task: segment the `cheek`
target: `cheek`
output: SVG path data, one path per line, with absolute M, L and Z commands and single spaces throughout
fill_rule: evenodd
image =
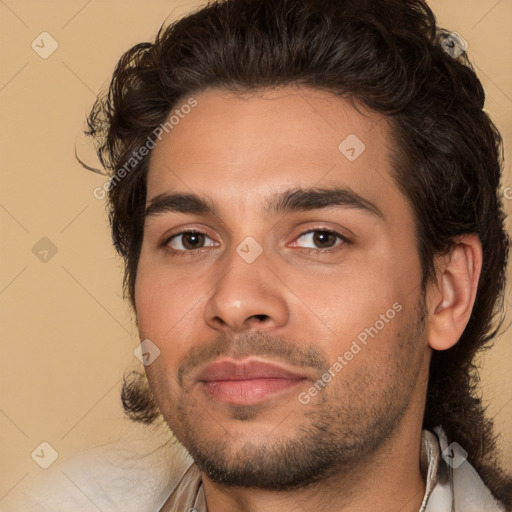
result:
M 404 283 L 399 269 L 394 269 L 375 261 L 373 265 L 350 266 L 350 272 L 343 269 L 332 271 L 328 275 L 315 278 L 312 282 L 310 277 L 298 276 L 296 282 L 290 286 L 294 289 L 300 289 L 299 299 L 308 307 L 305 311 L 307 319 L 324 325 L 326 330 L 331 329 L 335 333 L 344 337 L 353 335 L 366 327 L 372 325 L 396 303 L 404 300 Z
M 386 367 L 391 356 L 395 356 L 402 341 L 401 337 L 406 326 L 408 317 L 412 314 L 419 298 L 420 290 L 414 283 L 420 280 L 420 274 L 413 261 L 411 266 L 403 265 L 403 260 L 399 262 L 391 258 L 386 261 L 383 259 L 362 265 L 350 272 L 333 272 L 328 279 L 315 280 L 315 286 L 307 285 L 303 282 L 301 299 L 309 307 L 304 309 L 303 328 L 309 331 L 331 362 L 336 362 L 339 356 L 343 358 L 342 365 L 348 364 L 354 368 L 364 365 L 381 364 Z
M 424 329 L 419 321 L 417 305 L 411 301 L 406 305 L 402 304 L 397 301 L 378 315 L 374 315 L 365 325 L 355 327 L 351 336 L 344 338 L 343 346 L 338 348 L 337 353 L 331 352 L 331 361 L 339 361 L 338 369 L 343 378 L 339 379 L 335 387 L 342 389 L 344 393 L 353 393 L 357 396 L 371 395 L 378 396 L 392 385 L 404 386 L 413 381 L 420 366 L 426 345 Z
M 140 341 L 148 339 L 160 350 L 159 355 L 149 366 L 145 366 L 145 371 L 152 391 L 160 407 L 171 401 L 177 387 L 176 378 L 177 367 L 187 348 L 187 334 L 190 323 L 184 303 L 183 294 L 174 292 L 167 281 L 161 278 L 153 272 L 142 271 L 138 276 L 135 291 L 137 318 Z
M 135 289 L 135 298 L 138 326 L 141 339 L 149 338 L 165 348 L 172 342 L 172 346 L 178 348 L 183 335 L 195 323 L 201 304 L 201 294 L 197 282 L 193 282 L 175 275 L 167 269 L 163 270 L 151 265 L 145 265 L 143 261 L 139 267 Z

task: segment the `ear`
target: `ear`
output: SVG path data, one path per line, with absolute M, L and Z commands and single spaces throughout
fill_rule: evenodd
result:
M 482 264 L 482 250 L 479 238 L 475 235 L 466 235 L 455 240 L 453 248 L 448 255 L 437 257 L 435 262 L 436 272 L 436 280 L 427 286 L 427 303 L 429 322 L 428 337 L 430 347 L 436 350 L 447 350 L 457 343 L 469 320 L 475 300 Z

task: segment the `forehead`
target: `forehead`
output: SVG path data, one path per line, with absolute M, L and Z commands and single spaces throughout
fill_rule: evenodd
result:
M 258 197 L 263 198 L 294 186 L 308 187 L 341 186 L 353 189 L 378 203 L 387 200 L 394 200 L 399 192 L 391 175 L 390 148 L 392 141 L 391 128 L 387 118 L 328 92 L 292 86 L 240 95 L 221 89 L 208 90 L 194 95 L 195 107 L 180 110 L 180 105 L 191 103 L 187 97 L 172 110 L 174 114 L 172 128 L 158 141 L 151 157 L 148 175 L 147 199 L 170 191 L 189 192 L 234 203 Z

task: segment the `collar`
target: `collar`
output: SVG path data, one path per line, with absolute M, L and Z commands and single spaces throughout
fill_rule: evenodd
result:
M 438 482 L 438 478 L 440 458 L 440 452 L 438 440 L 434 434 L 427 430 L 423 430 L 422 435 L 422 440 L 420 460 L 420 465 L 423 475 L 426 479 L 426 488 L 423 500 L 419 512 L 425 512 L 430 497 Z

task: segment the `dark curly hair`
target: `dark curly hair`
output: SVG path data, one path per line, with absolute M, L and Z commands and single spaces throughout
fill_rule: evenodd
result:
M 483 109 L 485 93 L 464 51 L 459 57 L 445 50 L 455 45 L 449 31 L 438 27 L 433 13 L 423 0 L 218 0 L 159 31 L 154 43 L 141 43 L 128 50 L 117 64 L 108 92 L 99 96 L 88 118 L 88 134 L 96 140 L 99 159 L 112 178 L 108 190 L 108 207 L 114 245 L 125 261 L 124 289 L 135 311 L 134 288 L 142 239 L 148 165 L 151 151 L 142 157 L 141 147 L 154 144 L 156 131 L 179 101 L 208 88 L 218 87 L 241 93 L 294 84 L 331 92 L 353 100 L 387 116 L 394 137 L 393 165 L 396 183 L 412 205 L 417 229 L 417 245 L 422 264 L 424 287 L 434 276 L 434 255 L 449 252 L 459 234 L 477 234 L 483 247 L 483 266 L 475 303 L 470 320 L 458 343 L 449 350 L 433 352 L 423 425 L 427 430 L 441 424 L 450 440 L 457 441 L 469 453 L 469 459 L 498 500 L 510 503 L 512 480 L 500 469 L 492 420 L 487 418 L 478 390 L 479 378 L 474 356 L 491 345 L 503 318 L 503 299 L 509 239 L 504 229 L 504 212 L 499 189 L 503 157 L 502 141 L 498 130 Z M 126 413 L 134 420 L 150 423 L 160 414 L 142 374 L 137 379 L 131 374 L 125 381 L 122 397 Z

